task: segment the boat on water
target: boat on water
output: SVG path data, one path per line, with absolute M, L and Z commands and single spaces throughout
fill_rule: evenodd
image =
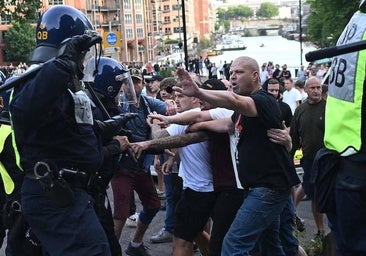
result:
M 244 50 L 248 47 L 244 45 L 220 45 L 221 47 L 220 46 L 220 51 L 229 51 Z
M 207 56 L 217 56 L 222 54 L 222 51 L 221 50 L 213 49 L 208 51 L 207 52 Z
M 215 49 L 222 51 L 233 51 L 240 50 L 244 50 L 248 47 L 244 44 L 243 38 L 235 35 L 236 36 L 231 36 L 229 37 L 227 36 L 222 39 L 221 43 L 219 43 L 217 44 Z

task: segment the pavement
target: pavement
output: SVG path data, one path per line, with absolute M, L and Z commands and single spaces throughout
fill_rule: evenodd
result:
M 149 242 L 149 238 L 154 234 L 158 232 L 162 227 L 164 223 L 165 211 L 160 210 L 150 225 L 145 235 L 144 241 L 144 245 L 148 247 L 148 252 L 153 256 L 168 256 L 172 255 L 172 243 L 153 244 Z M 304 200 L 300 202 L 297 208 L 297 213 L 299 217 L 303 219 L 305 224 L 306 230 L 299 234 L 298 238 L 300 243 L 303 247 L 310 242 L 317 232 L 316 226 L 312 216 L 311 208 L 311 204 L 310 200 Z M 125 255 L 124 251 L 127 247 L 129 242 L 134 234 L 135 228 L 124 227 L 122 233 L 120 241 L 123 251 L 123 255 Z M 137 210 L 143 209 L 137 196 L 136 195 L 137 205 Z M 302 174 L 301 170 L 298 170 L 298 173 L 301 179 Z M 195 252 L 194 255 L 195 256 L 201 255 L 199 252 Z M 326 234 L 330 232 L 328 228 L 326 230 Z M 326 218 L 324 218 L 325 224 L 327 226 Z
M 153 244 L 149 242 L 149 238 L 154 234 L 158 232 L 162 227 L 164 223 L 165 211 L 160 210 L 156 216 L 153 220 L 145 235 L 144 241 L 144 245 L 148 247 L 148 252 L 153 256 L 168 256 L 172 255 L 172 244 L 170 243 Z M 304 247 L 314 236 L 317 232 L 315 224 L 312 216 L 311 209 L 311 205 L 309 200 L 302 201 L 298 206 L 297 211 L 298 216 L 303 219 L 305 223 L 306 231 L 299 234 L 299 238 L 300 244 Z M 123 251 L 127 248 L 129 242 L 134 234 L 135 228 L 125 227 L 123 229 L 122 234 L 120 239 L 120 243 L 122 247 L 123 255 L 127 255 Z M 136 198 L 137 211 L 143 209 L 137 195 Z M 5 249 L 6 243 L 5 241 L 0 251 L 0 256 L 5 256 Z M 199 252 L 195 252 L 194 255 L 195 256 L 201 255 Z M 328 233 L 330 229 L 326 229 L 326 233 Z M 302 173 L 299 172 L 300 178 Z M 110 198 L 112 197 L 109 190 Z M 326 217 L 325 222 L 326 224 Z

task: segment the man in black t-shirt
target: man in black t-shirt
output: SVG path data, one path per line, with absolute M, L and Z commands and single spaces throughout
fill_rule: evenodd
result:
M 290 173 L 295 171 L 291 160 L 285 146 L 276 143 L 282 135 L 272 138 L 268 137 L 267 130 L 273 128 L 282 129 L 280 108 L 273 96 L 262 90 L 259 78 L 259 67 L 257 62 L 249 57 L 240 57 L 234 60 L 230 68 L 230 81 L 233 86 L 233 92 L 219 91 L 209 91 L 200 89 L 192 83 L 188 73 L 180 68 L 177 73 L 181 81 L 182 87 L 174 89 L 189 96 L 194 96 L 213 105 L 232 109 L 236 111 L 231 118 L 218 120 L 213 126 L 213 121 L 208 125 L 204 123 L 192 125 L 191 130 L 203 128 L 208 128 L 217 132 L 235 132 L 237 136 L 237 162 L 240 181 L 248 193 L 231 227 L 225 237 L 222 249 L 222 255 L 241 255 L 250 254 L 262 235 L 266 235 L 266 240 L 261 244 L 264 251 L 279 255 L 284 255 L 278 234 L 281 213 L 288 201 L 291 186 Z

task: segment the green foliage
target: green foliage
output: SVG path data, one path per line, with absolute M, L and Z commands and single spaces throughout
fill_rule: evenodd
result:
M 6 57 L 8 61 L 23 62 L 27 62 L 28 60 L 29 53 L 34 49 L 35 45 L 35 28 L 30 25 L 31 24 L 18 22 L 13 22 L 11 27 L 4 35 L 4 40 L 6 43 L 5 49 L 6 53 Z
M 8 3 L 6 4 L 5 5 L 5 1 L 1 0 L 0 3 L 0 10 L 2 14 L 9 15 L 11 20 L 11 21 L 24 22 L 32 23 L 36 22 L 38 18 L 38 14 L 39 10 L 42 6 L 42 2 L 41 0 L 27 1 L 22 1 L 14 0 L 6 1 Z M 15 6 L 14 10 L 10 10 L 9 6 Z
M 221 25 L 223 27 L 225 32 L 228 32 L 230 28 L 230 21 L 233 20 L 243 20 L 249 18 L 253 16 L 253 10 L 249 7 L 245 5 L 238 5 L 236 6 L 229 6 L 227 10 L 220 8 L 217 9 L 217 19 L 218 17 L 217 23 L 215 27 L 216 32 Z
M 233 20 L 236 19 L 248 18 L 253 16 L 253 10 L 249 7 L 245 5 L 239 5 L 235 6 L 229 6 L 227 11 L 226 12 L 225 19 Z
M 165 41 L 164 39 L 164 44 L 177 44 L 179 40 L 175 39 L 166 39 Z
M 271 18 L 279 15 L 279 11 L 278 7 L 274 4 L 270 2 L 263 2 L 265 3 L 261 3 L 260 7 L 256 14 L 258 18 L 259 17 L 266 18 Z
M 203 37 L 201 38 L 200 38 L 199 42 L 196 48 L 197 53 L 198 52 L 200 52 L 204 49 L 210 48 L 212 45 L 212 44 L 211 40 L 204 37 Z
M 30 1 L 19 1 L 15 0 L 5 1 L 8 3 L 6 5 L 4 0 L 0 0 L 0 10 L 2 15 L 6 15 L 11 22 L 11 27 L 8 31 L 4 32 L 5 54 L 6 61 L 24 62 L 28 61 L 28 56 L 30 52 L 34 49 L 35 45 L 35 28 L 29 24 L 34 23 L 38 20 L 38 14 L 39 10 L 42 6 L 42 1 L 38 0 Z M 9 5 L 14 6 L 14 10 L 9 9 Z
M 225 32 L 228 32 L 230 28 L 230 21 L 226 20 L 224 20 L 223 23 L 224 28 Z
M 354 12 L 358 10 L 359 1 L 353 0 L 309 0 L 306 2 L 310 4 L 311 12 L 309 17 L 307 20 L 307 33 L 309 37 L 309 40 L 314 42 L 321 48 L 330 46 L 335 45 L 338 39 L 344 28 L 352 16 Z

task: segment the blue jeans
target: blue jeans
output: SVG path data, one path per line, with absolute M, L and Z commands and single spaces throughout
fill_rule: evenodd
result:
M 242 205 L 238 211 L 236 217 L 224 239 L 222 250 L 222 255 L 226 256 L 241 255 L 250 255 L 259 239 L 262 234 L 267 238 L 263 242 L 261 247 L 271 253 L 267 255 L 285 255 L 282 248 L 279 236 L 280 215 L 288 201 L 290 190 L 286 191 L 275 191 L 271 189 L 263 187 L 259 187 L 250 189 Z
M 291 195 L 288 199 L 288 202 L 284 208 L 280 216 L 280 237 L 285 255 L 296 255 L 298 251 L 299 244 L 297 239 L 294 234 L 294 229 L 295 209 L 294 205 Z
M 164 175 L 165 192 L 166 200 L 166 210 L 164 227 L 168 232 L 173 233 L 175 225 L 175 208 L 178 201 L 182 192 L 182 181 L 180 177 L 179 177 L 177 173 L 172 173 L 168 175 Z

